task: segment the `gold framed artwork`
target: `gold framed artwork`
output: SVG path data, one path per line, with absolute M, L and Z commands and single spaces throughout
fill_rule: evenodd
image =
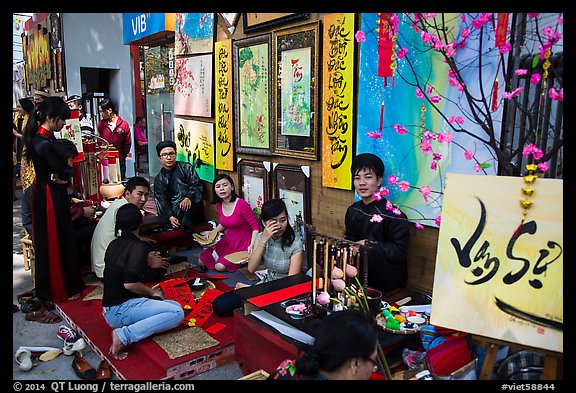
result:
M 310 171 L 310 166 L 294 166 L 274 163 L 273 167 L 274 191 L 272 197 L 282 199 L 287 207 L 289 221 L 296 234 L 301 237 L 305 245 L 306 251 L 305 253 L 306 257 L 303 263 L 303 268 L 308 269 L 308 255 L 311 248 L 311 238 L 306 229 L 305 224 L 312 224 L 311 218 Z
M 233 41 L 234 97 L 236 148 L 236 153 L 244 153 L 266 155 L 272 155 L 271 137 L 272 121 L 272 99 L 271 95 L 272 89 L 271 62 L 271 33 L 261 35 Z
M 286 23 L 303 19 L 307 19 L 310 15 L 307 13 L 243 13 L 243 19 L 244 33 L 251 33 L 258 30 L 277 26 Z
M 318 121 L 317 117 L 318 109 L 318 49 L 319 21 L 272 32 L 273 33 L 273 66 L 275 78 L 273 97 L 276 97 L 275 111 L 274 144 L 274 154 L 313 160 L 318 159 L 318 140 L 317 135 Z
M 238 163 L 239 174 L 238 172 L 240 195 L 250 206 L 258 219 L 260 218 L 262 204 L 270 198 L 270 175 L 268 170 L 264 163 L 260 162 L 242 159 Z

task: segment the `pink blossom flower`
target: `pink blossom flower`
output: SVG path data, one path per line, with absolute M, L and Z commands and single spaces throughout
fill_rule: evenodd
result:
M 548 163 L 549 162 L 542 162 L 538 164 L 538 168 L 543 172 L 547 172 L 549 168 Z
M 503 92 L 502 94 L 504 99 L 508 99 L 508 100 L 513 98 L 519 96 L 522 90 L 522 87 L 519 87 L 513 91 L 509 93 L 507 92 Z
M 541 75 L 538 73 L 533 73 L 530 79 L 530 83 L 536 85 L 540 83 L 541 79 Z
M 430 164 L 430 169 L 432 170 L 436 170 L 438 167 L 437 161 L 432 161 Z
M 398 180 L 398 177 L 397 179 L 396 175 L 393 174 L 389 176 L 387 180 L 389 184 L 393 185 L 397 185 L 396 184 Z
M 540 13 L 528 13 L 528 17 L 530 18 L 534 18 L 540 15 Z
M 435 224 L 438 226 L 440 226 L 441 222 L 441 215 L 440 215 L 436 217 L 435 220 Z
M 474 157 L 474 153 L 472 151 L 468 150 L 467 149 L 464 153 L 464 155 L 467 161 L 468 160 L 472 160 Z
M 453 57 L 456 53 L 455 46 L 454 48 L 454 43 L 448 43 L 445 47 L 445 53 L 447 57 Z
M 402 47 L 398 49 L 397 56 L 398 59 L 402 59 L 407 55 L 408 51 L 408 49 L 404 47 Z
M 481 172 L 482 170 L 482 169 L 478 163 L 475 163 L 474 168 L 475 171 L 477 172 Z
M 362 30 L 358 30 L 355 34 L 355 38 L 357 42 L 361 43 L 366 41 L 365 34 Z
M 432 147 L 429 141 L 427 140 L 422 140 L 420 144 L 420 148 L 421 148 L 423 154 L 431 154 L 432 152 Z
M 436 161 L 440 161 L 442 158 L 442 154 L 438 153 L 433 153 L 433 160 Z
M 503 54 L 504 54 L 508 52 L 512 49 L 512 47 L 510 43 L 506 43 L 500 46 L 499 47 L 499 52 Z
M 394 208 L 393 204 L 389 201 L 387 201 L 386 204 L 386 210 L 389 210 L 390 211 L 394 209 Z
M 322 291 L 317 295 L 316 300 L 319 304 L 323 305 L 327 305 L 330 301 L 330 296 L 328 292 L 324 291 Z
M 436 95 L 432 96 L 431 95 L 430 100 L 434 103 L 439 103 L 441 101 L 441 97 Z
M 426 91 L 428 95 L 432 94 L 433 88 L 433 86 L 431 85 L 427 85 Z
M 417 98 L 421 99 L 424 98 L 424 95 L 422 91 L 418 86 L 416 89 L 416 94 Z
M 408 182 L 404 180 L 398 183 L 398 185 L 399 189 L 404 192 L 408 191 L 410 188 L 410 186 Z
M 519 76 L 528 74 L 526 69 L 517 69 L 516 71 L 515 69 L 515 74 Z
M 341 279 L 332 279 L 331 282 L 334 290 L 338 292 L 343 291 L 346 286 L 345 281 Z
M 384 197 L 388 196 L 390 192 L 387 188 L 381 187 L 380 187 L 379 191 L 379 195 L 383 197 Z
M 347 264 L 346 267 L 346 276 L 352 278 L 356 276 L 357 276 L 358 272 L 357 268 L 351 265 Z
M 541 149 L 536 146 L 532 144 L 527 144 L 529 145 L 524 146 L 523 151 L 523 153 L 522 153 L 524 157 L 529 157 L 531 154 L 535 160 L 539 160 L 543 157 L 543 153 Z
M 378 214 L 374 214 L 370 220 L 370 222 L 378 222 L 378 223 L 382 221 L 383 219 L 383 217 L 382 216 Z
M 550 88 L 548 92 L 549 97 L 553 100 L 562 101 L 563 101 L 563 89 L 562 87 L 558 93 L 554 88 Z
M 382 138 L 382 134 L 383 133 L 374 131 L 370 131 L 365 134 L 370 138 L 375 139 L 377 139 Z
M 398 208 L 394 207 L 392 210 L 392 211 L 395 215 L 399 215 L 398 216 L 402 214 L 402 213 Z
M 446 143 L 450 143 L 452 142 L 454 137 L 452 133 L 444 133 L 443 136 L 443 141 Z
M 408 133 L 408 130 L 402 126 L 398 124 L 395 124 L 394 126 L 394 130 L 401 135 Z
M 429 186 L 427 185 L 420 188 L 420 191 L 423 197 L 425 202 L 428 203 L 428 196 L 431 192 L 431 190 Z
M 423 227 L 420 223 L 416 222 L 415 225 L 416 228 L 421 230 L 424 229 L 424 225 Z

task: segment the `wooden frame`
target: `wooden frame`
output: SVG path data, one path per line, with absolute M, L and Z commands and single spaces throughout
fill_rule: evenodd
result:
M 274 185 L 274 190 L 273 197 L 283 199 L 286 205 L 289 215 L 289 220 L 295 232 L 301 236 L 306 246 L 306 250 L 305 254 L 307 257 L 302 266 L 307 270 L 311 247 L 311 238 L 306 228 L 306 224 L 311 224 L 311 216 L 310 173 L 306 174 L 302 167 L 279 164 L 274 167 L 273 173 Z
M 271 33 L 261 35 L 233 41 L 234 100 L 235 112 L 235 121 L 236 153 L 244 153 L 266 155 L 272 155 L 272 143 L 271 139 L 272 121 L 272 101 Z
M 237 165 L 238 167 L 238 183 L 237 192 L 252 208 L 257 218 L 260 219 L 261 205 L 270 198 L 270 174 L 262 162 L 246 160 L 240 160 Z
M 273 142 L 273 148 L 274 154 L 313 160 L 318 160 L 318 85 L 319 69 L 318 62 L 320 21 L 313 22 L 273 32 L 273 66 L 275 76 L 273 97 L 276 97 L 275 110 L 275 122 Z
M 262 29 L 271 27 L 290 22 L 309 18 L 309 13 L 243 13 L 243 25 L 245 34 L 253 32 Z

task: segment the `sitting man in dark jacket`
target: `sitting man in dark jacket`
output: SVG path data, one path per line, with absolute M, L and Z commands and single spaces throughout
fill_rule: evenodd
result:
M 179 229 L 192 233 L 193 227 L 205 222 L 203 199 L 203 185 L 193 166 L 189 162 L 176 161 L 176 145 L 174 141 L 161 141 L 156 147 L 158 157 L 163 167 L 154 180 L 154 197 L 158 216 L 169 221 L 168 228 Z

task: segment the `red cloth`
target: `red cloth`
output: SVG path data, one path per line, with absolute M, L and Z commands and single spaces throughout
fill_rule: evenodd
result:
M 303 293 L 311 291 L 312 281 L 295 285 L 290 287 L 257 296 L 246 300 L 258 307 L 263 307 L 270 304 L 279 302 L 299 295 Z
M 447 376 L 470 362 L 473 357 L 472 352 L 468 346 L 466 338 L 461 336 L 456 338 L 448 339 L 444 342 L 429 349 L 426 353 L 426 358 L 429 370 L 433 373 L 439 376 Z

